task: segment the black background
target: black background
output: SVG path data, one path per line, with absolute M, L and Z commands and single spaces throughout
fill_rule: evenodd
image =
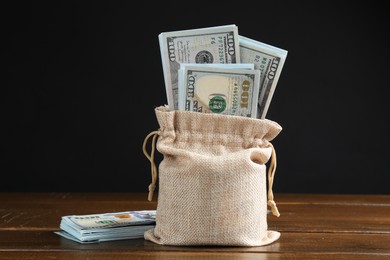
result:
M 3 70 L 1 94 L 1 172 L 0 191 L 146 191 L 151 179 L 149 162 L 142 153 L 142 144 L 147 134 L 158 128 L 153 108 L 166 103 L 158 38 L 160 32 L 233 24 L 237 25 L 241 35 L 288 50 L 288 55 L 267 116 L 281 125 L 284 129 L 273 142 L 277 152 L 278 164 L 273 191 L 288 193 L 365 193 L 390 194 L 388 103 L 389 71 L 389 18 L 384 4 L 368 1 L 349 4 L 316 0 L 304 5 L 294 1 L 258 1 L 254 7 L 250 2 L 220 3 L 161 2 L 157 4 L 147 1 L 136 4 L 108 1 L 104 3 L 62 1 L 58 2 L 15 3 L 2 6 L 2 56 Z

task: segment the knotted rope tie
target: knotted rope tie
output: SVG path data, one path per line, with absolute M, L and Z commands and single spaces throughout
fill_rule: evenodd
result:
M 151 164 L 151 173 L 152 181 L 148 188 L 149 190 L 148 197 L 148 201 L 152 201 L 153 198 L 153 194 L 156 187 L 157 177 L 158 174 L 156 165 L 154 161 L 154 157 L 156 140 L 157 136 L 159 135 L 159 131 L 153 131 L 147 135 L 144 140 L 143 145 L 143 152 L 146 157 L 147 157 Z M 149 154 L 146 150 L 146 145 L 148 141 L 151 136 L 153 136 L 151 146 L 151 153 Z
M 276 153 L 274 148 L 272 144 L 270 142 L 269 144 L 272 149 L 271 161 L 270 166 L 268 172 L 268 199 L 267 203 L 271 208 L 272 214 L 279 218 L 280 215 L 278 209 L 274 200 L 274 197 L 272 189 L 274 178 L 275 173 L 277 164 Z

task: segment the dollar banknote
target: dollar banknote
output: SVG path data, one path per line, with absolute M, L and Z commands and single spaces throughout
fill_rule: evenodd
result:
M 167 32 L 163 32 L 158 35 L 159 41 L 162 64 L 168 105 L 171 110 L 178 110 L 178 72 L 180 63 L 241 63 L 240 58 L 238 40 L 238 28 L 235 24 L 227 25 L 194 29 Z
M 108 241 L 126 239 L 143 238 L 144 232 L 154 227 L 156 219 L 156 210 L 142 210 L 138 211 L 132 211 L 82 215 L 70 215 L 61 217 L 60 227 L 62 231 L 53 232 L 68 239 L 81 243 L 95 243 L 104 241 Z
M 261 74 L 260 70 L 226 68 L 222 68 L 194 66 L 187 65 L 179 70 L 179 82 L 178 86 L 179 90 L 179 110 L 232 115 L 236 115 L 255 118 L 257 117 L 257 106 Z
M 258 103 L 257 117 L 264 119 L 268 111 L 272 98 L 274 92 L 288 53 L 286 50 L 267 44 L 239 35 L 239 40 L 241 63 L 253 63 L 255 68 L 262 72 L 260 83 L 260 89 Z
M 123 226 L 132 225 L 138 225 L 148 223 L 153 223 L 155 220 L 155 211 L 151 210 L 150 211 L 144 210 L 146 211 L 132 211 L 109 213 L 96 214 L 80 215 L 75 215 L 63 216 L 62 219 L 65 223 L 67 223 L 73 227 L 82 230 L 92 228 L 102 228 Z

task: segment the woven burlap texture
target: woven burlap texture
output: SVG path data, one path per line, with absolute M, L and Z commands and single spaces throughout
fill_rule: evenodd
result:
M 282 129 L 280 125 L 268 119 L 258 119 L 243 117 L 184 111 L 169 111 L 166 105 L 155 108 L 156 117 L 160 127 L 157 133 L 157 150 L 164 156 L 158 167 L 158 198 L 156 220 L 156 227 L 144 233 L 144 238 L 157 244 L 170 245 L 184 245 L 257 246 L 269 244 L 280 238 L 280 232 L 268 230 L 267 219 L 267 202 L 270 198 L 269 192 L 267 197 L 267 182 L 266 164 L 270 158 L 273 148 L 270 143 L 279 133 Z

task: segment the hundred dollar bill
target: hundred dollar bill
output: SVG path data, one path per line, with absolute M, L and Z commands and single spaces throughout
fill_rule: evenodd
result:
M 158 35 L 159 41 L 162 64 L 168 105 L 171 110 L 176 110 L 178 107 L 178 71 L 180 63 L 240 63 L 240 58 L 238 40 L 238 28 L 235 24 L 228 25 L 202 28 L 168 32 L 163 32 Z
M 156 218 L 156 210 L 142 210 L 140 211 L 132 211 L 83 215 L 74 215 L 64 216 L 61 218 L 60 227 L 62 231 L 56 231 L 55 233 L 68 239 L 81 243 L 95 243 L 105 241 L 139 238 L 143 238 L 144 232 L 154 227 Z
M 155 222 L 155 211 L 151 210 L 145 210 L 143 211 L 129 211 L 125 212 L 105 213 L 99 214 L 79 215 L 75 215 L 63 216 L 62 219 L 64 222 L 75 228 L 83 230 L 93 228 L 103 228 L 133 225 L 147 224 Z
M 231 68 L 215 68 L 195 66 L 185 66 L 179 72 L 179 110 L 234 115 L 256 118 L 258 97 L 259 93 L 259 85 L 261 73 L 260 70 L 237 69 Z
M 239 35 L 240 55 L 242 63 L 254 63 L 255 68 L 262 72 L 260 83 L 260 90 L 258 102 L 258 108 L 257 117 L 264 119 L 268 111 L 269 106 L 284 64 L 288 53 L 286 50 L 270 45 Z

